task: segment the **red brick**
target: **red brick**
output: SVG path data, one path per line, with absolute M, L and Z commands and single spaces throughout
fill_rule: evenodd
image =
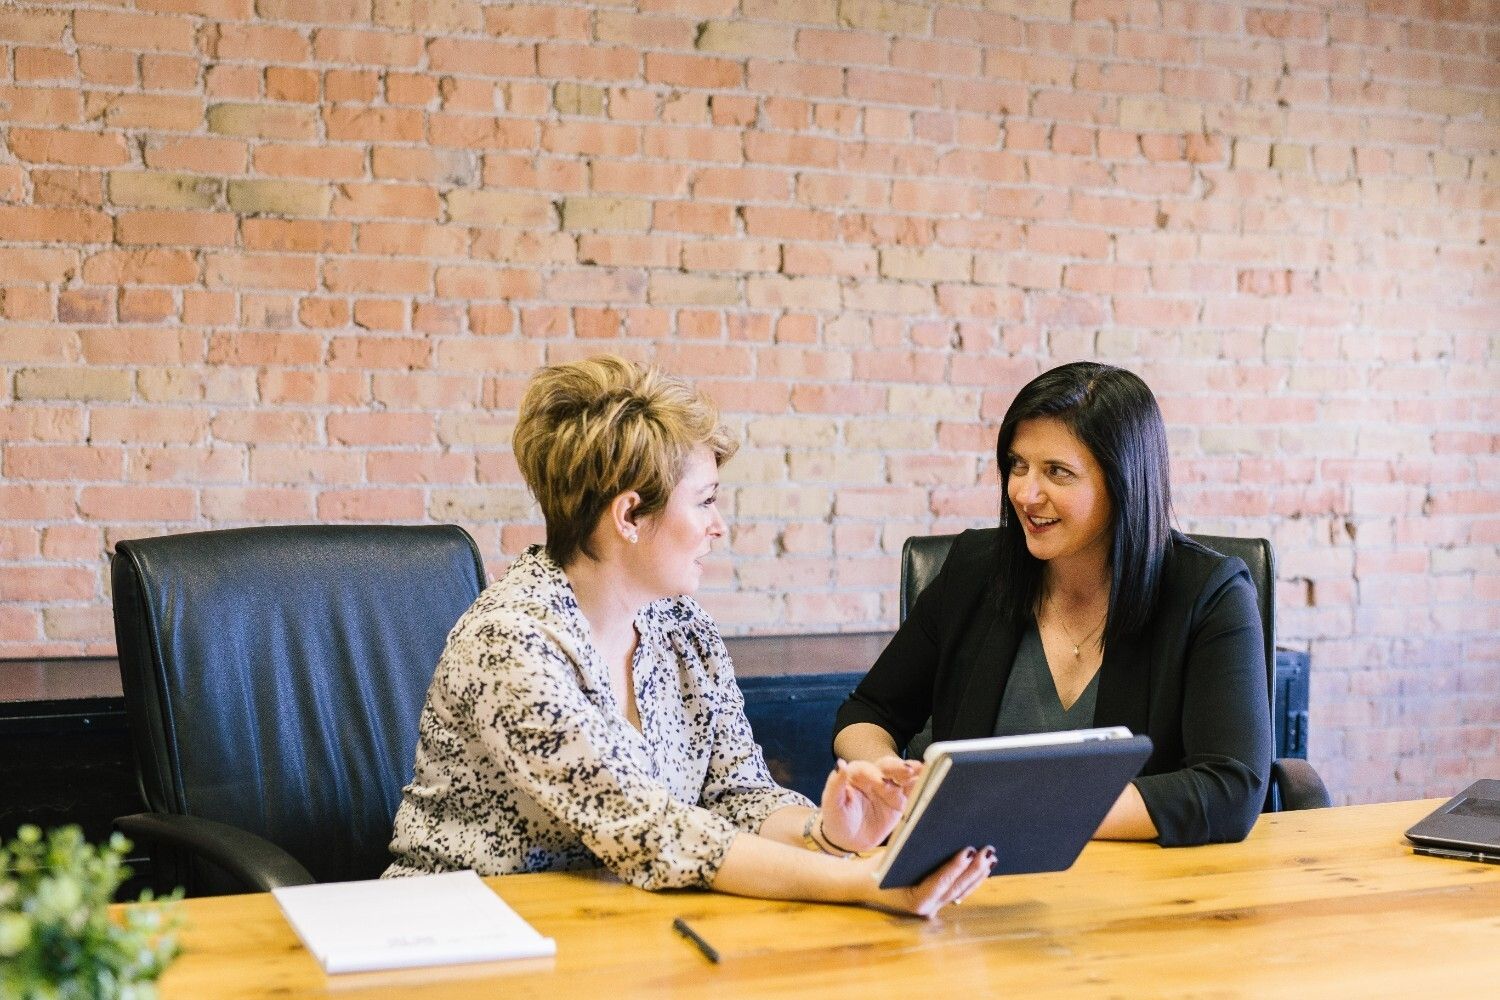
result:
M 422 491 L 413 489 L 385 489 L 365 488 L 357 490 L 327 490 L 319 494 L 316 502 L 318 519 L 333 522 L 360 521 L 388 522 L 393 521 L 416 521 L 421 519 L 426 511 Z
M 127 244 L 187 245 L 194 246 L 228 246 L 233 244 L 235 237 L 236 219 L 233 215 L 221 213 L 203 213 L 142 211 L 121 213 L 116 218 L 117 241 Z
M 91 414 L 90 434 L 94 440 L 113 443 L 162 442 L 189 443 L 202 440 L 206 434 L 208 425 L 208 413 L 191 409 L 141 408 L 137 407 L 123 408 L 96 407 Z
M 72 482 L 95 480 L 118 480 L 123 472 L 123 453 L 117 448 L 94 446 L 51 444 L 30 445 L 10 443 L 4 449 L 4 470 L 8 478 L 37 482 L 49 481 Z
M 54 319 L 53 296 L 51 290 L 40 288 L 11 287 L 0 290 L 0 316 L 13 322 L 45 322 Z
M 91 284 L 144 284 L 181 285 L 194 283 L 200 271 L 193 253 L 179 250 L 106 250 L 92 255 L 85 259 L 82 271 L 83 280 Z
M 499 104 L 503 102 L 503 91 L 501 85 L 493 81 L 453 77 L 442 77 L 436 84 L 437 93 L 441 96 L 442 108 L 452 111 L 494 112 Z M 425 104 L 426 100 L 406 102 Z
M 73 132 L 56 130 L 39 130 L 11 128 L 8 135 L 10 149 L 19 159 L 36 163 L 57 163 L 84 166 L 113 166 L 129 161 L 129 153 L 122 133 Z
M 124 323 L 158 322 L 172 317 L 176 312 L 176 305 L 173 293 L 165 289 L 127 289 L 120 289 L 117 308 L 119 320 Z
M 739 162 L 744 156 L 741 138 L 735 133 L 705 128 L 678 127 L 678 126 L 645 127 L 642 132 L 643 153 L 648 157 L 669 160 Z
M 80 92 L 73 88 L 31 87 L 13 87 L 0 83 L 0 101 L 6 109 L 8 121 L 52 125 L 77 124 L 83 122 L 83 102 Z
M 344 258 L 328 261 L 323 267 L 323 283 L 331 292 L 366 292 L 388 294 L 419 294 L 430 293 L 432 286 L 432 266 L 428 262 L 417 260 L 410 261 Z
M 210 338 L 207 359 L 210 364 L 261 365 L 311 365 L 323 363 L 324 355 L 324 342 L 320 336 L 300 333 L 286 333 L 235 330 L 215 333 Z
M 463 187 L 471 183 L 475 172 L 473 160 L 466 155 L 448 151 L 377 146 L 372 151 L 372 173 L 378 179 L 439 182 Z
M 205 353 L 203 334 L 197 331 L 170 327 L 137 329 L 112 327 L 103 329 L 81 331 L 80 338 L 84 359 L 94 365 L 159 364 L 189 364 L 201 362 Z
M 366 459 L 366 476 L 372 484 L 390 483 L 395 484 L 419 483 L 430 484 L 466 484 L 475 482 L 475 464 L 472 456 L 463 454 L 416 454 L 404 452 L 371 452 Z
M 214 523 L 245 523 L 303 522 L 311 520 L 315 513 L 313 495 L 302 487 L 248 487 L 208 487 L 201 491 L 202 514 Z
M 428 124 L 428 139 L 434 146 L 466 149 L 533 149 L 537 144 L 538 125 L 530 120 L 493 118 L 480 115 L 431 113 L 427 116 Z
M 90 93 L 86 101 L 85 114 L 90 120 L 102 120 L 108 127 L 128 129 L 147 129 L 178 132 L 195 130 L 204 119 L 205 103 L 201 97 L 158 93 L 105 95 Z
M 324 98 L 329 103 L 348 102 L 368 104 L 376 100 L 381 82 L 381 76 L 374 71 L 329 70 L 324 73 Z
M 146 165 L 152 169 L 204 173 L 242 173 L 247 162 L 248 145 L 238 140 L 199 136 L 189 137 L 151 137 L 146 142 L 144 155 Z
M 198 89 L 201 78 L 202 64 L 200 59 L 192 56 L 146 55 L 141 59 L 141 79 L 143 88 L 152 91 L 192 91 Z
M 224 254 L 210 254 L 205 261 L 205 283 L 210 287 L 293 289 L 310 291 L 318 287 L 317 262 L 314 257 L 273 254 L 236 255 Z
M 196 492 L 191 488 L 141 485 L 123 486 L 86 486 L 80 491 L 79 510 L 85 517 L 108 520 L 112 522 L 143 521 L 147 522 L 186 521 L 194 517 L 196 509 Z
M 196 25 L 192 17 L 119 13 L 91 10 L 79 10 L 73 14 L 73 37 L 81 45 L 95 45 L 169 51 L 192 52 L 195 48 Z
M 1318 40 L 1325 37 L 1323 16 L 1318 14 L 1252 9 L 1245 13 L 1245 26 L 1250 35 L 1263 35 L 1281 39 L 1294 38 L 1309 40 Z
M 645 55 L 645 80 L 649 83 L 698 88 L 737 89 L 743 84 L 744 72 L 740 63 L 730 59 L 647 51 Z
M 79 255 L 74 251 L 58 249 L 32 249 L 0 247 L 0 273 L 5 275 L 7 283 L 37 282 L 42 283 L 64 283 L 77 273 Z
M 370 380 L 372 386 L 371 399 L 391 408 L 462 409 L 474 404 L 480 379 L 476 376 L 438 374 L 430 372 L 405 372 L 382 371 L 374 373 Z
M 326 179 L 345 179 L 362 177 L 364 173 L 364 152 L 353 146 L 291 145 L 268 143 L 258 145 L 254 152 L 254 169 L 256 173 L 276 177 L 292 177 Z
M 17 165 L 11 164 L 0 164 L 0 201 L 7 202 L 17 202 L 22 199 L 24 192 L 25 171 Z
M 204 92 L 206 96 L 220 100 L 248 103 L 258 101 L 262 96 L 262 75 L 258 66 L 220 63 L 208 67 L 205 71 Z
M 358 245 L 361 253 L 380 256 L 403 256 L 408 255 L 439 258 L 467 257 L 471 239 L 471 231 L 460 226 L 396 222 L 360 222 L 358 229 Z
M 241 225 L 243 243 L 247 250 L 273 250 L 297 253 L 344 253 L 352 249 L 354 228 L 352 223 L 314 220 L 289 220 L 262 218 L 246 218 Z
M 377 217 L 395 217 L 437 219 L 443 209 L 436 191 L 430 187 L 414 185 L 346 183 L 339 186 L 332 207 L 333 215 L 364 218 Z
M 387 73 L 385 79 L 385 93 L 386 101 L 391 104 L 424 107 L 437 98 L 439 91 L 437 78 L 417 73 Z
M 309 483 L 314 484 L 349 484 L 361 481 L 363 463 L 360 456 L 354 453 L 292 448 L 273 448 L 257 447 L 250 453 L 249 480 L 256 483 L 287 484 Z
M 329 405 L 347 407 L 366 406 L 371 398 L 363 373 L 349 372 L 290 370 L 273 368 L 264 371 L 257 377 L 261 400 L 268 404 Z
M 328 139 L 339 141 L 417 142 L 424 138 L 423 113 L 419 109 L 382 107 L 367 108 L 349 105 L 338 105 L 323 109 Z
M 433 72 L 466 74 L 484 77 L 529 77 L 537 74 L 537 53 L 534 45 L 449 38 L 438 38 L 427 43 L 428 66 Z M 543 76 L 570 76 L 573 74 L 544 72 Z
M 386 331 L 399 331 L 407 329 L 407 312 L 405 299 L 383 299 L 363 298 L 355 301 L 353 316 L 356 325 L 366 329 Z
M 434 423 L 431 415 L 420 413 L 387 413 L 360 413 L 330 414 L 327 419 L 327 431 L 330 442 L 343 445 L 378 446 L 413 445 L 431 444 L 434 439 Z
M 21 484 L 10 484 L 0 481 L 0 508 L 6 511 L 9 518 L 24 518 L 34 520 L 54 520 L 70 519 L 75 516 L 73 486 L 45 486 L 33 483 Z
M 100 212 L 74 209 L 61 209 L 0 206 L 0 232 L 4 232 L 8 240 L 22 242 L 78 243 L 95 243 L 107 241 L 109 237 L 109 218 Z
M 113 319 L 113 296 L 105 289 L 74 289 L 59 292 L 57 296 L 57 318 L 62 323 L 96 324 L 108 322 Z
M 97 574 L 91 570 L 78 568 L 39 566 L 0 566 L 0 602 L 45 602 L 89 600 L 97 598 Z
M 137 82 L 137 53 L 109 47 L 79 49 L 78 54 L 80 70 L 85 82 L 101 85 L 121 87 L 134 87 Z
M 14 72 L 16 81 L 27 82 L 76 80 L 78 76 L 78 65 L 74 55 L 60 48 L 17 47 L 14 51 Z
M 431 357 L 431 343 L 425 338 L 379 337 L 335 337 L 330 344 L 328 362 L 330 366 L 363 369 L 410 369 L 427 367 Z
M 637 78 L 642 61 L 640 52 L 631 46 L 577 45 L 544 42 L 536 47 L 536 72 L 547 78 L 594 80 L 624 80 Z
M 532 299 L 539 294 L 540 279 L 535 273 L 525 270 L 475 266 L 449 266 L 437 267 L 435 278 L 436 294 L 442 298 L 463 300 L 474 299 Z
M 257 0 L 256 11 L 260 16 L 269 20 L 306 22 L 324 24 L 361 23 L 369 20 L 371 12 L 371 0 Z
M 213 26 L 209 43 L 212 54 L 218 59 L 229 61 L 245 60 L 264 63 L 279 62 L 302 62 L 310 58 L 311 50 L 305 33 L 297 29 L 262 24 L 220 23 Z

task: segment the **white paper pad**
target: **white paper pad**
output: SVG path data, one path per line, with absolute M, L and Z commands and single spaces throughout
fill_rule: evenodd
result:
M 555 940 L 543 937 L 517 914 L 471 870 L 421 876 L 280 888 L 272 890 L 287 920 L 328 974 L 549 956 L 556 954 Z

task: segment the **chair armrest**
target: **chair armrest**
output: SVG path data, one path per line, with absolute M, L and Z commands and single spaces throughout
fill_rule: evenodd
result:
M 257 835 L 230 825 L 194 816 L 164 813 L 141 813 L 114 819 L 114 826 L 134 840 L 161 844 L 187 852 L 218 867 L 246 886 L 248 891 L 267 891 L 279 887 L 311 884 L 315 881 L 303 866 L 283 849 Z
M 1271 778 L 1273 785 L 1279 792 L 1282 809 L 1287 811 L 1331 807 L 1331 799 L 1325 785 L 1313 767 L 1305 760 L 1294 758 L 1282 758 L 1272 761 Z

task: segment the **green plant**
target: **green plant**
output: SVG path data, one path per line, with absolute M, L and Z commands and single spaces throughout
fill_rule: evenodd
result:
M 90 846 L 77 826 L 60 827 L 45 835 L 36 826 L 21 826 L 16 838 L 0 848 L 0 996 L 22 1000 L 153 1000 L 156 996 L 155 981 L 177 953 L 176 931 L 180 919 L 172 907 L 163 905 L 180 899 L 181 891 L 155 902 L 148 890 L 140 896 L 142 904 L 111 914 L 108 908 L 115 893 L 130 871 L 123 861 L 132 844 L 117 832 L 103 846 Z

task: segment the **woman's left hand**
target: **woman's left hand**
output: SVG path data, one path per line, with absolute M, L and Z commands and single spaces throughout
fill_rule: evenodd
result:
M 891 755 L 876 761 L 840 761 L 828 777 L 822 796 L 821 813 L 822 835 L 832 848 L 858 852 L 870 850 L 884 842 L 899 820 L 923 768 L 920 762 L 905 760 Z

